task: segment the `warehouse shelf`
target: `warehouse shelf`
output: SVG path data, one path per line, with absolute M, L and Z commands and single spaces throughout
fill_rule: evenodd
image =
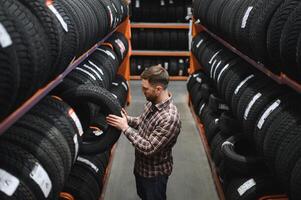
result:
M 188 51 L 155 51 L 149 50 L 151 51 L 143 50 L 133 50 L 131 54 L 131 56 L 173 56 L 177 57 L 182 56 L 187 56 L 187 58 L 190 54 L 190 52 Z
M 187 23 L 131 23 L 131 27 L 134 28 L 145 28 L 162 29 L 189 29 L 189 24 Z
M 225 197 L 223 189 L 221 182 L 217 173 L 217 169 L 214 162 L 211 157 L 211 151 L 206 137 L 204 127 L 202 123 L 197 116 L 194 111 L 190 98 L 188 98 L 188 101 L 189 107 L 194 119 L 201 138 L 202 143 L 204 147 L 205 152 L 208 160 L 209 165 L 211 169 L 213 179 L 216 189 L 218 195 L 220 200 L 225 200 Z
M 194 32 L 206 31 L 209 34 L 216 40 L 218 41 L 230 50 L 242 58 L 256 68 L 262 72 L 275 81 L 280 84 L 284 84 L 290 87 L 296 91 L 300 93 L 301 93 L 301 84 L 290 78 L 286 75 L 287 74 L 282 73 L 279 75 L 275 74 L 272 72 L 262 64 L 257 62 L 243 53 L 221 38 L 212 32 L 204 26 L 199 24 L 195 24 L 194 27 Z
M 104 200 L 105 196 L 105 192 L 108 185 L 108 182 L 112 167 L 112 165 L 114 157 L 116 150 L 117 145 L 115 144 L 112 148 L 110 154 L 109 160 L 106 170 L 105 174 L 103 178 L 103 182 L 102 180 L 103 185 L 101 194 L 99 198 L 99 200 Z
M 186 76 L 170 76 L 170 80 L 173 81 L 185 81 L 189 78 Z M 139 76 L 130 76 L 130 79 L 133 80 L 141 80 L 141 77 Z
M 211 154 L 211 150 L 208 143 L 205 133 L 204 127 L 202 123 L 195 113 L 192 105 L 190 97 L 188 97 L 188 101 L 189 107 L 194 119 L 201 138 L 202 143 L 204 147 L 205 152 L 208 160 L 209 165 L 211 169 L 213 179 L 216 189 L 218 195 L 220 200 L 225 200 L 225 195 L 223 189 L 222 184 L 220 180 L 219 176 L 217 172 L 217 169 L 213 160 L 212 159 Z M 268 195 L 260 198 L 257 200 L 288 200 L 288 199 L 287 195 L 283 194 L 280 194 L 276 195 Z
M 64 78 L 84 60 L 90 55 L 106 40 L 116 31 L 124 32 L 127 37 L 130 37 L 129 18 L 128 18 L 111 32 L 104 37 L 101 41 L 96 44 L 85 53 L 78 58 L 73 60 L 64 72 L 58 76 L 44 87 L 40 89 L 32 96 L 26 101 L 18 108 L 1 122 L 0 125 L 0 135 L 2 134 L 13 124 L 20 118 L 35 105 L 52 90 L 63 81 Z M 121 65 L 118 73 L 123 73 L 126 79 L 129 80 L 129 59 L 129 55 L 127 56 L 128 60 L 128 61 L 124 61 L 124 66 Z M 123 31 L 127 31 L 126 33 Z M 130 54 L 130 50 L 129 53 L 127 54 Z

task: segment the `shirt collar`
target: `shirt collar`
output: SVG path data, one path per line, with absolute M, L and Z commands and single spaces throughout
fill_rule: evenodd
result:
M 155 108 L 160 111 L 171 103 L 172 99 L 172 96 L 169 92 L 169 97 L 164 101 L 154 105 Z

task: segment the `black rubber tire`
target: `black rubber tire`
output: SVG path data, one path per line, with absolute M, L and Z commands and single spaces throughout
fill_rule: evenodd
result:
M 272 85 L 271 87 L 267 87 L 260 91 L 255 95 L 256 97 L 257 95 L 258 99 L 252 102 L 246 109 L 249 109 L 244 111 L 243 121 L 242 122 L 242 126 L 244 131 L 244 135 L 250 139 L 250 141 L 252 141 L 252 137 L 254 130 L 256 121 L 258 120 L 259 115 L 266 106 L 275 99 L 287 93 L 288 93 L 289 89 L 285 87 L 283 87 L 276 85 Z
M 263 173 L 262 175 L 252 176 L 240 178 L 234 178 L 230 181 L 225 193 L 226 199 L 233 200 L 245 200 L 258 199 L 261 197 L 268 195 L 277 194 L 281 193 L 281 191 L 278 186 L 277 183 L 272 176 L 267 174 L 268 173 Z M 245 185 L 244 189 L 243 189 L 242 185 Z M 246 184 L 246 183 L 250 183 L 251 184 Z
M 266 63 L 268 59 L 267 46 L 266 48 L 267 40 L 267 32 L 268 26 L 274 14 L 283 1 L 284 0 L 271 0 L 267 1 L 263 0 L 258 0 L 260 1 L 257 1 L 255 6 L 253 9 L 254 14 L 252 20 L 251 20 L 249 36 L 250 47 L 252 48 L 252 54 L 254 55 L 254 59 L 263 63 Z
M 284 27 L 286 22 L 288 19 L 290 15 L 296 8 L 300 1 L 296 0 L 285 0 L 282 4 L 277 10 L 273 16 L 270 23 L 269 24 L 267 32 L 267 47 L 269 58 L 269 62 L 272 63 L 276 67 L 281 65 L 280 43 L 282 31 Z
M 115 97 L 109 92 L 102 88 L 94 86 L 88 85 L 84 85 L 67 91 L 61 95 L 62 99 L 63 99 L 69 103 L 70 101 L 70 105 L 75 104 L 79 102 L 88 102 L 93 103 L 97 105 L 101 108 L 100 112 L 106 114 L 104 115 L 111 114 L 121 116 L 121 107 L 119 103 Z M 84 154 L 100 153 L 112 147 L 113 144 L 118 140 L 120 135 L 120 131 L 113 127 L 109 127 L 105 135 L 102 140 L 87 144 L 83 143 L 80 148 L 80 152 Z
M 14 144 L 27 151 L 35 157 L 44 168 L 47 172 L 52 183 L 52 191 L 51 198 L 58 198 L 59 194 L 63 187 L 65 180 L 64 168 L 62 164 L 62 160 L 55 146 L 46 138 L 42 136 L 31 130 L 25 128 L 19 127 L 17 125 L 10 128 L 6 133 L 1 136 L 2 141 L 6 141 Z
M 263 110 L 260 114 L 257 121 L 256 120 L 256 124 L 253 135 L 253 140 L 256 147 L 257 151 L 260 155 L 264 155 L 263 152 L 264 144 L 267 131 L 277 118 L 279 115 L 279 113 L 283 112 L 290 104 L 294 105 L 292 99 L 296 98 L 296 95 L 290 94 L 289 95 L 285 95 L 280 97 L 276 99 L 268 105 Z
M 49 75 L 45 71 L 47 72 L 50 68 L 50 63 L 49 42 L 43 28 L 36 17 L 24 6 L 20 2 L 16 1 L 1 0 L 1 6 L 9 20 L 13 22 L 17 32 L 20 36 L 20 40 L 15 47 L 21 71 L 20 82 L 20 86 L 18 91 L 17 100 L 15 101 L 15 105 L 19 105 L 21 103 L 35 92 L 39 88 L 45 83 L 46 76 Z
M 256 150 L 252 148 L 252 144 L 248 141 L 240 136 L 233 136 L 229 138 L 222 144 L 221 148 L 224 156 L 225 166 L 226 167 L 230 170 L 237 175 L 246 176 L 244 175 L 249 175 L 255 173 L 264 169 L 266 169 L 265 167 L 263 158 L 259 156 L 256 154 Z
M 0 141 L 1 146 L 0 149 L 0 153 L 2 160 L 0 164 L 0 168 L 5 170 L 14 176 L 22 180 L 31 190 L 36 198 L 40 200 L 49 200 L 53 198 L 51 198 L 52 188 L 48 185 L 47 189 L 51 189 L 48 194 L 46 190 L 44 194 L 40 186 L 31 178 L 30 174 L 35 172 L 33 171 L 38 168 L 46 174 L 48 175 L 45 169 L 33 155 L 28 152 L 24 149 L 12 143 L 4 141 Z M 45 180 L 45 184 L 49 182 Z

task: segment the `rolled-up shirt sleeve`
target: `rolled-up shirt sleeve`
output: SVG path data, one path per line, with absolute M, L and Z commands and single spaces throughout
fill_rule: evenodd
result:
M 130 127 L 126 130 L 124 132 L 125 135 L 136 149 L 137 150 L 141 153 L 147 156 L 153 155 L 154 154 L 159 151 L 167 145 L 172 138 L 177 136 L 180 130 L 180 129 L 177 125 L 177 121 L 172 118 L 166 118 L 168 119 L 164 119 L 160 122 L 159 122 L 154 131 L 150 134 L 148 138 L 146 138 L 142 137 L 136 129 Z

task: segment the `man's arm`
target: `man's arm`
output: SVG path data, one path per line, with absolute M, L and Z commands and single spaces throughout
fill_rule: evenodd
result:
M 155 129 L 151 134 L 148 139 L 145 138 L 140 135 L 137 130 L 133 129 L 134 128 L 129 127 L 125 130 L 123 132 L 135 148 L 141 153 L 147 156 L 148 156 L 152 155 L 156 153 L 166 146 L 172 138 L 176 137 L 179 131 L 179 127 L 176 120 L 172 118 L 168 118 L 161 121 Z
M 140 116 L 137 117 L 127 116 L 128 124 L 130 126 L 136 129 L 137 129 L 138 125 L 140 122 Z

